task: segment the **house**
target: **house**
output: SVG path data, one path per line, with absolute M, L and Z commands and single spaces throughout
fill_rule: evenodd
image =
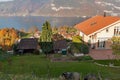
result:
M 41 32 L 39 31 L 37 31 L 32 35 L 36 38 L 40 38 L 40 36 Z
M 110 47 L 112 43 L 110 39 L 114 36 L 119 36 L 120 38 L 120 17 L 111 16 L 107 16 L 103 15 L 105 16 L 95 16 L 83 22 L 76 25 L 75 24 L 75 28 L 79 31 L 79 35 L 82 36 L 83 40 L 88 43 L 89 43 L 91 48 L 96 49 L 111 49 L 111 47 Z
M 62 36 L 66 39 L 72 40 L 73 35 L 71 34 L 70 34 L 67 33 Z
M 33 53 L 34 51 L 38 51 L 40 47 L 37 39 L 35 38 L 23 38 L 25 39 L 21 39 L 17 47 L 17 51 L 20 53 Z
M 63 49 L 67 49 L 67 44 L 66 40 L 56 40 L 58 41 L 54 41 L 53 44 L 53 48 L 55 53 L 59 52 L 57 51 L 62 51 Z

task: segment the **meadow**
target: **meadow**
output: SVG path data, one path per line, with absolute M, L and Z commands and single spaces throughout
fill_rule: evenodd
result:
M 35 77 L 38 77 L 35 79 L 32 80 L 40 80 L 41 77 L 42 78 L 58 78 L 60 74 L 62 74 L 64 72 L 78 72 L 82 75 L 82 79 L 86 74 L 90 73 L 98 75 L 99 73 L 101 77 L 105 79 L 105 78 L 115 80 L 120 80 L 120 68 L 114 68 L 98 66 L 99 65 L 94 64 L 94 61 L 78 61 L 80 60 L 73 62 L 75 61 L 71 62 L 51 62 L 51 60 L 44 55 L 26 55 L 18 56 L 14 55 L 16 56 L 11 56 L 6 59 L 8 60 L 4 60 L 0 61 L 0 71 L 2 75 L 1 74 L 0 79 L 5 77 L 6 78 L 6 75 L 10 75 L 15 77 L 16 76 L 23 76 L 27 75 L 31 77 L 31 75 Z M 6 79 L 8 80 L 13 80 L 11 79 Z M 24 80 L 28 80 L 30 79 L 26 79 Z M 40 79 L 36 79 L 38 78 L 39 78 Z

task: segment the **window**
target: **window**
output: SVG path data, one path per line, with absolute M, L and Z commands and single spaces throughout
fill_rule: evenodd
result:
M 91 42 L 91 40 L 88 40 L 88 45 L 90 48 Z
M 98 41 L 98 48 L 99 46 L 99 39 Z
M 105 48 L 105 40 L 100 39 L 99 41 L 98 39 L 98 48 Z
M 106 32 L 109 32 L 109 29 L 107 27 Z
M 114 29 L 114 36 L 120 36 L 120 26 L 116 26 Z
M 97 24 L 97 23 L 98 22 L 94 22 L 89 25 L 93 26 Z

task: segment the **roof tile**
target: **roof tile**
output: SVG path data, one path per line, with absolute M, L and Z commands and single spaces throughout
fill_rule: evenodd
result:
M 97 16 L 93 17 L 83 22 L 76 25 L 75 28 L 81 31 L 85 34 L 88 35 L 93 33 L 111 24 L 119 20 L 120 20 L 120 17 L 106 16 L 107 17 L 101 16 Z

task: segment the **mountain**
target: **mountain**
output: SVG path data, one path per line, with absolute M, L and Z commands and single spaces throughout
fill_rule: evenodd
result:
M 1 2 L 0 3 L 0 15 L 3 16 L 26 16 L 30 15 L 35 16 L 59 16 L 64 17 L 64 16 L 68 17 L 73 16 L 93 16 L 99 14 L 103 14 L 105 11 L 108 15 L 119 16 L 120 16 L 120 0 L 13 0 L 15 1 Z

